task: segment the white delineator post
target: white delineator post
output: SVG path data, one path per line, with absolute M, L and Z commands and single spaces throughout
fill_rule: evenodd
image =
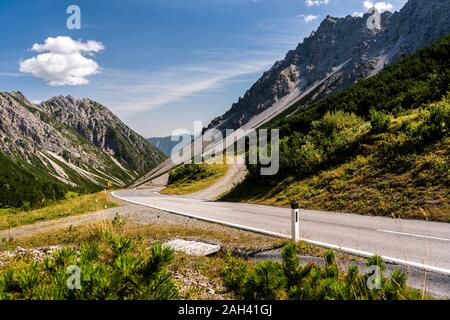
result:
M 299 204 L 296 202 L 292 202 L 291 205 L 291 216 L 292 236 L 292 241 L 297 243 L 300 239 L 300 223 L 299 208 Z

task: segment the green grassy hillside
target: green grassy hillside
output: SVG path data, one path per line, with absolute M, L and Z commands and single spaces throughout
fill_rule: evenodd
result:
M 31 164 L 18 157 L 12 158 L 7 156 L 0 152 L 0 191 L 0 208 L 20 208 L 25 210 L 42 207 L 56 200 L 64 199 L 67 192 L 74 192 L 84 194 L 98 191 L 103 188 L 87 179 L 83 179 L 71 168 L 56 159 L 51 159 L 56 163 L 63 168 L 73 182 L 77 184 L 75 187 L 64 183 L 54 177 L 49 173 L 49 169 L 45 167 L 39 159 L 35 159 Z
M 49 177 L 44 171 L 40 172 L 37 168 L 33 168 L 24 163 L 19 160 L 13 161 L 0 152 L 0 183 L 2 192 L 0 192 L 0 207 L 22 207 L 26 209 L 34 205 L 62 198 L 63 198 L 69 187 L 60 182 L 55 178 Z
M 174 195 L 182 195 L 191 194 L 200 190 L 206 189 L 226 174 L 228 168 L 226 164 L 187 164 L 178 167 L 172 170 L 169 175 L 169 186 L 160 192 L 163 194 Z
M 282 139 L 280 145 L 280 171 L 275 177 L 260 177 L 258 166 L 249 166 L 250 176 L 240 185 L 223 198 L 227 200 L 255 202 L 276 205 L 288 205 L 291 200 L 299 201 L 304 208 L 344 211 L 362 214 L 382 215 L 450 221 L 450 73 L 450 37 L 446 37 L 437 43 L 389 67 L 375 77 L 362 81 L 348 89 L 334 94 L 328 98 L 303 107 L 294 116 L 277 118 L 269 127 L 280 129 Z

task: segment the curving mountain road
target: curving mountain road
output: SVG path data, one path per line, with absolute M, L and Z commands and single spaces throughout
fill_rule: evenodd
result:
M 301 233 L 302 239 L 309 243 L 334 249 L 362 256 L 369 256 L 375 254 L 381 255 L 386 261 L 420 269 L 439 274 L 450 276 L 450 224 L 424 221 L 394 219 L 386 217 L 377 217 L 319 211 L 302 210 L 300 215 Z M 165 196 L 160 194 L 154 189 L 145 189 L 141 190 L 125 190 L 111 193 L 115 197 L 136 204 L 147 206 L 178 214 L 265 234 L 287 238 L 290 234 L 290 210 L 285 208 L 237 203 L 220 202 L 174 196 Z

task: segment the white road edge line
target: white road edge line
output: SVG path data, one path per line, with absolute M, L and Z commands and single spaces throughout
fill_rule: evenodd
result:
M 116 198 L 127 202 L 160 210 L 196 219 L 219 224 L 243 230 L 276 237 L 291 239 L 290 235 L 283 234 L 246 226 L 209 218 L 173 210 L 166 209 L 155 205 L 145 204 L 139 203 L 116 195 L 115 192 L 111 192 L 111 195 Z M 368 258 L 377 255 L 374 253 L 327 243 L 308 239 L 300 238 L 300 241 L 310 244 L 351 254 Z M 379 256 L 385 261 L 392 263 L 414 267 L 422 270 L 449 275 L 450 275 L 450 269 L 442 268 L 396 258 L 387 256 Z
M 417 234 L 408 233 L 393 231 L 389 230 L 377 229 L 377 231 L 387 233 L 402 235 L 414 237 L 421 238 L 436 240 L 445 241 L 450 241 L 450 239 L 446 238 L 442 238 L 430 236 L 421 235 Z

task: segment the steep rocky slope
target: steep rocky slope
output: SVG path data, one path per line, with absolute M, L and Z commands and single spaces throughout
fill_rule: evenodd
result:
M 304 99 L 304 103 L 327 95 L 335 90 L 347 87 L 360 79 L 369 77 L 379 72 L 386 66 L 398 60 L 398 58 L 414 52 L 418 49 L 427 46 L 443 36 L 450 33 L 450 1 L 438 0 L 410 0 L 400 11 L 393 14 L 388 12 L 383 13 L 381 19 L 381 30 L 371 30 L 366 27 L 369 14 L 359 17 L 348 16 L 344 18 L 328 17 L 321 23 L 320 27 L 294 49 L 288 53 L 284 60 L 276 62 L 231 108 L 228 112 L 212 121 L 208 128 L 215 127 L 222 131 L 228 128 L 236 129 L 244 125 L 253 117 L 274 106 L 282 108 L 320 81 L 326 79 Z
M 165 159 L 164 155 L 157 149 L 152 146 L 143 138 L 128 127 L 116 116 L 108 109 L 100 104 L 89 99 L 79 99 L 69 96 L 65 97 L 59 96 L 51 99 L 39 105 L 40 108 L 59 122 L 73 129 L 79 134 L 84 137 L 97 147 L 105 151 L 119 161 L 122 165 L 131 170 L 137 175 L 141 174 L 154 167 Z
M 123 187 L 164 160 L 165 156 L 126 126 L 106 108 L 93 101 L 86 99 L 76 99 L 72 97 L 57 97 L 38 105 L 33 104 L 19 92 L 0 93 L 0 158 L 2 166 L 0 173 L 0 188 L 2 195 L 0 199 L 0 206 L 17 206 L 26 201 L 36 206 L 39 202 L 59 198 L 67 190 L 88 191 L 98 190 L 110 181 L 117 186 Z
M 299 112 L 287 118 L 279 118 L 267 128 L 280 128 L 279 169 L 277 175 L 269 177 L 261 176 L 258 166 L 249 166 L 250 176 L 222 200 L 248 201 L 263 204 L 288 206 L 292 200 L 299 201 L 301 208 L 406 218 L 423 219 L 450 222 L 450 101 L 450 34 L 435 43 L 387 67 L 375 76 L 361 81 L 324 99 L 312 103 Z

